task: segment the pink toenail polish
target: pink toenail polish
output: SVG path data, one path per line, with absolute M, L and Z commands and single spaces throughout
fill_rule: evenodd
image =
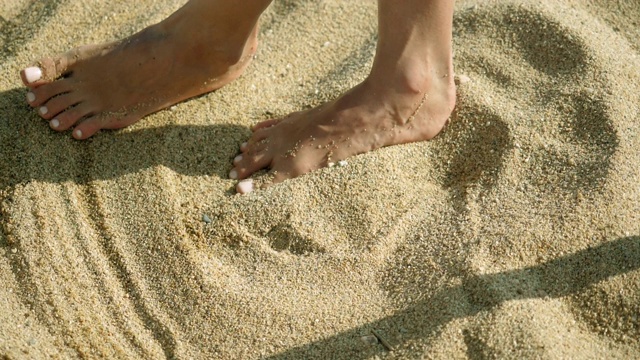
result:
M 76 129 L 75 131 L 74 129 L 74 134 L 76 138 L 81 138 L 82 136 L 82 131 L 78 129 Z
M 30 103 L 34 101 L 35 101 L 36 98 L 34 93 L 30 92 L 28 92 L 26 96 L 27 97 L 27 101 Z
M 24 70 L 25 77 L 28 83 L 32 83 L 38 80 L 42 77 L 42 72 L 40 68 L 36 67 L 29 67 Z
M 56 119 L 54 119 L 50 121 L 50 126 L 55 129 L 56 128 L 58 128 L 60 124 L 58 120 Z
M 237 171 L 234 169 L 232 169 L 229 174 L 229 178 L 232 179 L 237 179 L 238 177 Z
M 239 155 L 235 157 L 233 161 L 234 163 L 235 164 L 239 162 L 243 159 L 243 156 L 241 155 Z
M 45 115 L 48 111 L 47 107 L 45 106 L 41 106 L 39 110 L 42 115 Z

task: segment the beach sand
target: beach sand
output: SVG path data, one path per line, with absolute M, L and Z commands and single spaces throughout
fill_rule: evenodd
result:
M 18 71 L 36 59 L 81 45 L 118 39 L 166 17 L 185 1 L 154 1 L 3 0 L 0 4 L 0 160 L 1 205 L 0 262 L 0 359 L 161 359 L 415 359 L 419 358 L 640 359 L 640 3 L 636 1 L 592 0 L 554 1 L 457 1 L 454 23 L 454 70 L 464 81 L 458 85 L 458 107 L 444 131 L 432 141 L 385 148 L 348 159 L 346 166 L 323 169 L 245 196 L 235 195 L 235 182 L 226 178 L 234 156 L 256 122 L 321 104 L 361 81 L 368 73 L 377 40 L 375 1 L 319 0 L 276 0 L 263 16 L 258 53 L 245 74 L 227 87 L 152 115 L 124 130 L 103 132 L 86 142 L 73 141 L 69 133 L 54 133 L 26 103 Z

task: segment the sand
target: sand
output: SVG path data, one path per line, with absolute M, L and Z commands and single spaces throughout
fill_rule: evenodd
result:
M 0 2 L 0 169 L 1 212 L 0 255 L 0 359 L 160 359 L 414 359 L 419 358 L 640 359 L 640 3 L 636 1 L 593 0 L 587 1 L 457 1 L 454 23 L 455 72 L 467 81 L 458 85 L 458 106 L 444 132 L 431 141 L 390 147 L 348 159 L 347 165 L 324 169 L 246 196 L 234 195 L 235 182 L 226 178 L 239 143 L 247 139 L 255 122 L 320 104 L 363 80 L 370 67 L 376 40 L 376 4 L 372 1 L 275 1 L 263 17 L 257 56 L 245 74 L 230 86 L 150 116 L 126 130 L 104 132 L 83 143 L 53 131 L 26 105 L 18 71 L 37 58 L 84 44 L 114 40 L 158 21 L 177 9 L 184 1 L 141 0 L 136 2 L 59 0 L 42 1 L 6 0 Z M 391 350 L 372 334 L 373 329 Z

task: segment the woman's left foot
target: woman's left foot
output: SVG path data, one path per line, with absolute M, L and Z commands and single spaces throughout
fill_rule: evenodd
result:
M 414 72 L 409 71 L 397 78 L 395 82 L 379 81 L 372 76 L 335 100 L 310 110 L 292 114 L 282 119 L 264 121 L 255 126 L 251 139 L 241 146 L 241 154 L 234 159 L 234 166 L 229 175 L 231 179 L 245 179 L 260 169 L 269 168 L 273 177 L 271 184 L 293 178 L 359 154 L 387 146 L 431 139 L 439 133 L 445 124 L 455 105 L 455 89 L 452 66 L 442 66 L 437 72 L 434 67 L 425 72 L 424 67 Z M 236 190 L 241 193 L 251 191 L 252 187 L 245 182 L 240 182 Z M 427 74 L 422 77 L 415 74 Z

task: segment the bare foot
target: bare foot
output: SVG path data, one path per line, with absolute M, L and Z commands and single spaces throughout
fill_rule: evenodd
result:
M 247 66 L 257 47 L 257 19 L 263 8 L 257 8 L 255 14 L 247 11 L 238 16 L 230 17 L 222 1 L 193 0 L 162 22 L 121 41 L 101 45 L 83 46 L 56 57 L 40 59 L 36 65 L 25 69 L 21 73 L 22 80 L 29 89 L 27 100 L 50 125 L 53 130 L 62 131 L 74 127 L 73 136 L 77 139 L 86 139 L 101 129 L 115 129 L 127 126 L 147 115 L 189 98 L 218 89 L 238 77 Z
M 441 131 L 455 104 L 455 88 L 451 67 L 444 67 L 449 70 L 442 72 L 430 71 L 424 79 L 418 80 L 422 71 L 409 72 L 404 80 L 396 82 L 396 86 L 390 86 L 390 82 L 378 82 L 371 77 L 333 101 L 311 110 L 292 114 L 283 119 L 266 121 L 256 125 L 251 139 L 241 147 L 241 154 L 234 159 L 234 167 L 229 174 L 232 179 L 243 179 L 263 168 L 270 168 L 273 176 L 272 183 L 280 182 L 345 159 L 351 156 L 387 146 L 431 139 Z M 240 182 L 236 191 L 243 193 L 253 190 L 248 182 Z
M 270 167 L 274 183 L 280 182 L 345 159 L 351 156 L 387 146 L 431 139 L 440 132 L 455 106 L 455 86 L 453 81 L 452 36 L 453 0 L 404 0 L 400 2 L 392 0 L 378 0 L 378 40 L 375 57 L 370 74 L 366 80 L 335 100 L 312 110 L 292 114 L 284 119 L 267 121 L 257 125 L 250 140 L 241 147 L 241 154 L 234 159 L 234 166 L 229 175 L 232 179 L 245 179 L 258 170 Z M 252 182 L 245 180 L 237 185 L 236 190 L 242 194 L 253 190 Z

